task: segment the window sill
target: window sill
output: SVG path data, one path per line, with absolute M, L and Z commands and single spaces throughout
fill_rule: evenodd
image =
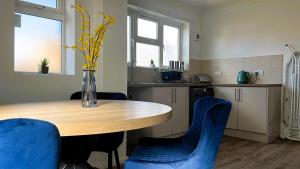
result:
M 24 76 L 43 76 L 41 77 L 46 76 L 44 77 L 51 76 L 75 76 L 75 74 L 58 73 L 40 74 L 42 73 L 34 72 L 23 72 L 15 71 L 16 74 Z
M 153 68 L 151 67 L 135 66 L 132 68 L 143 69 L 148 69 L 151 70 L 149 69 L 153 70 Z M 169 70 L 168 66 L 164 66 L 162 67 L 157 68 L 160 70 Z M 128 65 L 128 68 L 131 68 L 131 65 Z M 189 69 L 185 69 L 184 71 L 189 71 Z

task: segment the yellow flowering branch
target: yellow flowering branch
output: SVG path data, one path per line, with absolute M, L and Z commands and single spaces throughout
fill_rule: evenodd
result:
M 89 70 L 95 70 L 96 62 L 100 55 L 101 48 L 103 44 L 105 32 L 107 31 L 108 27 L 116 21 L 116 18 L 112 16 L 106 15 L 102 13 L 99 14 L 101 15 L 103 20 L 101 24 L 97 26 L 96 30 L 94 32 L 92 36 L 91 31 L 90 13 L 84 8 L 79 5 L 74 5 L 76 6 L 72 6 L 80 15 L 82 23 L 81 24 L 81 35 L 79 40 L 80 44 L 79 46 L 75 45 L 74 45 L 70 47 L 66 46 L 67 48 L 71 48 L 75 50 L 79 50 L 82 54 L 84 57 L 85 63 L 83 66 L 84 69 Z

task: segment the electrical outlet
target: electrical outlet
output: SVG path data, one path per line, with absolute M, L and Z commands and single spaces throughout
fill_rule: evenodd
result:
M 219 72 L 214 72 L 214 77 L 221 77 L 222 76 L 222 72 L 221 71 Z
M 264 76 L 264 70 L 257 70 L 253 72 L 256 74 L 254 75 L 259 76 Z

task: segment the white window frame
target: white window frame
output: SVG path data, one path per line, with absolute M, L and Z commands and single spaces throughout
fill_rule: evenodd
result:
M 178 23 L 179 22 L 174 22 L 166 20 L 164 20 L 164 22 L 162 26 L 162 38 L 163 36 L 164 38 L 163 27 L 164 25 L 176 28 L 180 31 L 179 32 L 178 39 L 179 37 L 178 46 L 179 46 L 178 51 L 179 56 L 178 57 L 179 61 L 183 61 L 182 54 L 182 50 L 183 34 L 183 25 Z M 169 66 L 164 66 L 163 63 L 163 54 L 162 52 L 161 63 L 163 68 L 165 68 Z M 163 38 L 162 39 L 162 44 L 163 42 Z
M 131 64 L 135 67 L 139 67 L 150 68 L 150 66 L 145 67 L 143 66 L 137 66 L 136 63 L 136 43 L 141 43 L 158 46 L 160 50 L 159 63 L 160 64 L 155 66 L 165 69 L 169 67 L 168 66 L 164 66 L 163 63 L 163 54 L 164 50 L 163 37 L 163 26 L 165 25 L 177 28 L 179 29 L 179 43 L 178 41 L 179 50 L 178 48 L 179 58 L 177 59 L 181 60 L 183 59 L 181 55 L 182 51 L 182 47 L 183 25 L 181 22 L 177 21 L 174 19 L 166 18 L 157 16 L 153 14 L 146 13 L 139 11 L 131 9 L 128 9 L 128 14 L 131 18 L 130 26 L 131 30 L 130 32 L 131 36 L 131 44 L 130 48 L 131 50 L 130 56 L 131 54 L 129 65 L 131 65 L 130 62 L 134 62 Z M 158 25 L 157 39 L 153 39 L 141 37 L 138 36 L 138 27 L 137 22 L 138 18 L 139 18 L 157 23 Z
M 61 21 L 62 25 L 61 44 L 66 44 L 66 35 L 65 8 L 65 1 L 63 0 L 57 0 L 57 8 L 54 8 L 42 5 L 32 3 L 24 1 L 19 0 L 15 0 L 15 13 L 19 13 L 33 16 L 45 18 L 54 20 Z M 66 50 L 63 46 L 61 49 L 61 73 L 53 73 L 56 74 L 66 74 Z

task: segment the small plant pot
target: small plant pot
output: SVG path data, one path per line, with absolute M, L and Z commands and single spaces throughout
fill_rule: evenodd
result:
M 41 67 L 41 73 L 44 74 L 48 74 L 49 72 L 49 67 L 48 66 L 46 67 Z

